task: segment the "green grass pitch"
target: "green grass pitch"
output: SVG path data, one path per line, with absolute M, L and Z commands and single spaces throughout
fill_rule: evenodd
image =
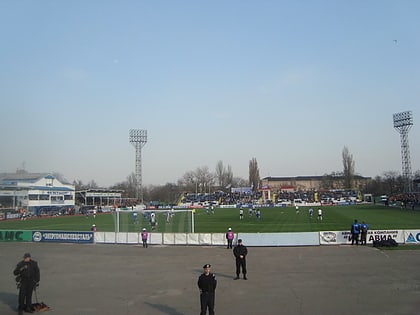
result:
M 323 206 L 323 221 L 317 221 L 317 207 L 313 207 L 315 213 L 311 219 L 308 214 L 309 207 L 300 207 L 298 215 L 294 207 L 274 208 L 261 208 L 261 221 L 257 221 L 255 215 L 249 217 L 248 210 L 244 208 L 244 215 L 243 220 L 239 220 L 239 209 L 226 209 L 216 208 L 214 214 L 207 214 L 204 209 L 197 209 L 194 218 L 195 233 L 218 233 L 225 232 L 229 226 L 236 232 L 249 233 L 326 231 L 341 230 L 349 230 L 354 219 L 367 222 L 371 230 L 394 229 L 420 229 L 420 211 L 415 211 L 390 207 L 370 205 L 358 205 L 356 206 Z M 96 224 L 98 231 L 115 231 L 115 214 L 98 214 L 96 218 L 81 216 L 67 216 L 50 218 L 30 219 L 25 221 L 17 220 L 0 221 L 0 230 L 53 230 L 76 231 L 89 231 L 92 224 Z M 155 232 L 191 232 L 191 212 L 176 212 L 170 223 L 166 223 L 166 213 L 157 213 L 158 224 Z M 134 224 L 131 213 L 121 213 L 120 220 L 120 232 L 139 232 L 144 226 L 150 232 L 150 223 L 140 214 L 138 224 Z

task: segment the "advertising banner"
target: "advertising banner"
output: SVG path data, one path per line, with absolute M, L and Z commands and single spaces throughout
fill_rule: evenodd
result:
M 249 246 L 312 246 L 319 245 L 319 236 L 318 232 L 290 232 L 286 233 L 239 233 L 237 237 L 238 239 L 242 239 L 244 241 L 244 245 Z
M 419 244 L 420 246 L 420 230 L 405 230 L 404 237 L 406 245 L 407 244 Z
M 32 231 L 9 230 L 0 230 L 0 242 L 23 242 L 28 241 L 29 243 L 32 239 Z
M 80 232 L 58 231 L 32 231 L 32 240 L 35 242 L 48 242 L 71 243 L 94 243 L 94 232 Z
M 319 231 L 320 243 L 322 245 L 330 245 L 351 244 L 352 240 L 352 234 L 348 231 Z M 385 240 L 390 239 L 394 239 L 398 243 L 405 243 L 404 234 L 404 230 L 369 230 L 367 234 L 367 244 L 371 244 L 375 241 Z

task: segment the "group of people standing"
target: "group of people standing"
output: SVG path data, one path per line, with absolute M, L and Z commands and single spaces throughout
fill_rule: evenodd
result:
M 200 292 L 200 302 L 201 310 L 200 315 L 206 315 L 208 309 L 210 315 L 215 315 L 215 292 L 217 284 L 216 276 L 211 272 L 211 265 L 206 263 L 203 267 L 203 273 L 199 276 L 197 284 Z M 226 233 L 227 245 L 227 249 L 233 249 L 233 254 L 235 258 L 236 266 L 236 276 L 234 280 L 240 279 L 241 270 L 242 271 L 243 279 L 247 281 L 246 257 L 248 253 L 247 247 L 243 243 L 241 239 L 238 238 L 237 245 L 233 247 L 234 233 L 230 227 Z
M 259 221 L 261 220 L 261 211 L 260 209 L 256 209 L 253 205 L 253 207 L 248 209 L 248 216 L 251 217 L 255 214 L 256 220 Z M 244 211 L 242 207 L 239 210 L 239 220 L 243 220 L 244 216 Z
M 354 245 L 354 244 L 359 245 L 359 240 L 361 245 L 366 245 L 367 237 L 367 233 L 369 228 L 368 224 L 364 221 L 361 223 L 357 223 L 359 222 L 356 218 L 351 226 L 351 231 L 350 229 L 351 235 L 351 244 Z

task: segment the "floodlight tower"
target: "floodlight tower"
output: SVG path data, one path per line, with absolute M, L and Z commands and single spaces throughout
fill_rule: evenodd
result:
M 400 133 L 401 145 L 402 167 L 402 176 L 403 174 L 405 192 L 412 192 L 412 179 L 411 164 L 409 147 L 408 138 L 408 133 L 411 128 L 413 124 L 413 119 L 411 111 L 402 112 L 393 114 L 393 120 L 394 128 Z
M 142 175 L 142 169 L 141 150 L 143 146 L 147 143 L 147 130 L 133 129 L 129 129 L 129 140 L 131 144 L 135 147 L 136 153 L 135 166 L 136 188 L 136 198 L 143 203 L 143 198 Z

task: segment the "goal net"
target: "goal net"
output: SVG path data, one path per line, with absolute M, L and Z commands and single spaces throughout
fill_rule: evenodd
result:
M 171 233 L 194 233 L 194 214 L 193 210 L 187 209 L 165 209 L 149 210 L 143 209 L 145 210 L 118 210 L 114 212 L 114 226 L 116 232 L 140 232 L 144 227 L 148 232 Z

